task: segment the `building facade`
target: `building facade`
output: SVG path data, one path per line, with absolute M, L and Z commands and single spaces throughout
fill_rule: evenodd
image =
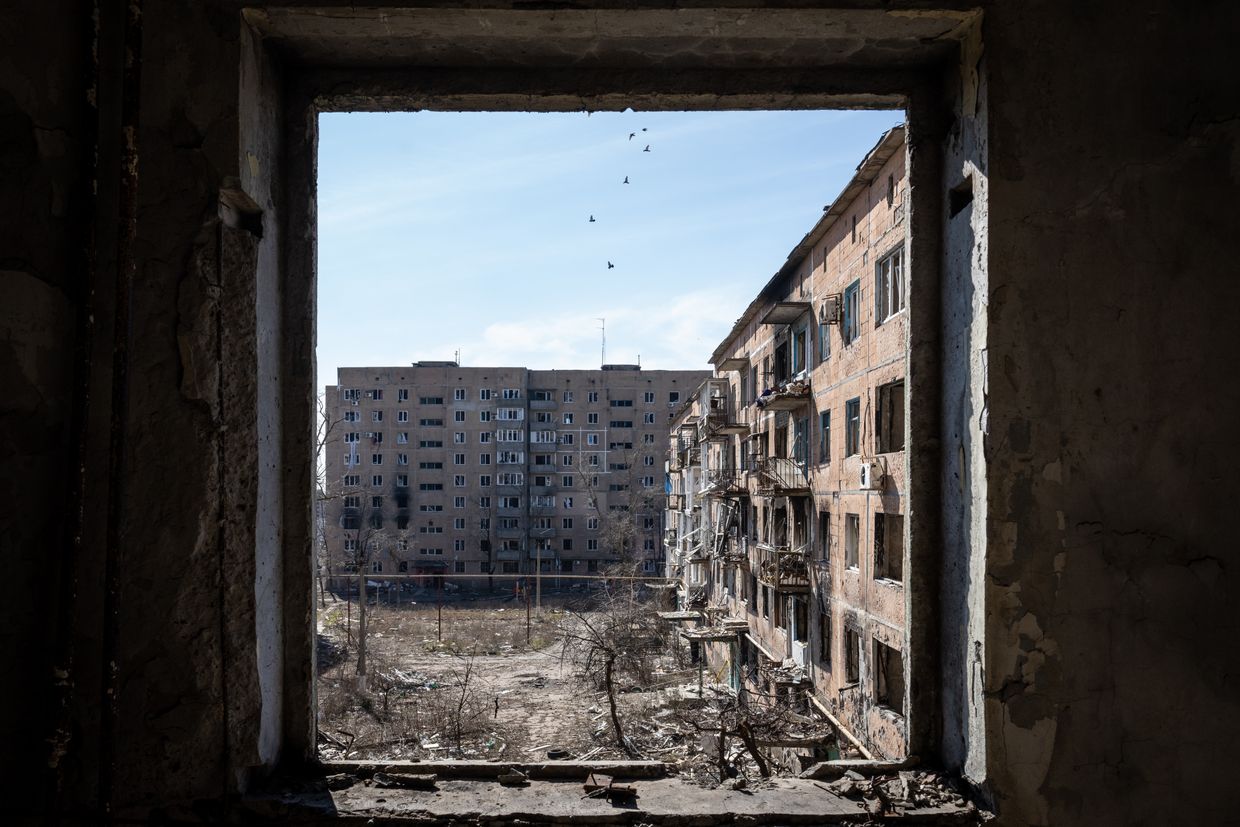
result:
M 420 362 L 411 366 L 339 368 L 337 384 L 325 389 L 324 563 L 335 579 L 363 569 L 379 579 L 388 575 L 420 575 L 402 582 L 436 586 L 444 579 L 462 589 L 510 588 L 514 580 L 537 573 L 559 585 L 582 582 L 572 575 L 594 575 L 623 560 L 651 575 L 661 574 L 662 467 L 671 413 L 708 373 L 704 371 L 650 371 L 631 365 L 608 365 L 599 370 L 533 370 L 517 367 L 462 367 L 453 362 Z
M 907 499 L 905 381 L 908 347 L 905 143 L 902 126 L 888 131 L 858 167 L 857 174 L 751 304 L 713 354 L 714 375 L 674 414 L 670 435 L 666 546 L 669 574 L 677 578 L 682 612 L 703 640 L 710 666 L 736 686 L 742 681 L 805 689 L 807 703 L 841 730 L 840 746 L 891 759 L 907 753 L 907 671 L 904 516 Z

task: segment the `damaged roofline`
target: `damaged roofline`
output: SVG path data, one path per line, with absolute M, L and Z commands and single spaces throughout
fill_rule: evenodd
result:
M 713 365 L 725 357 L 729 346 L 757 315 L 765 304 L 764 299 L 771 294 L 786 277 L 794 271 L 864 189 L 872 183 L 878 172 L 905 141 L 905 127 L 902 123 L 886 131 L 857 167 L 856 173 L 835 199 L 823 208 L 824 214 L 789 253 L 785 262 L 757 294 L 726 336 L 711 355 L 707 362 Z

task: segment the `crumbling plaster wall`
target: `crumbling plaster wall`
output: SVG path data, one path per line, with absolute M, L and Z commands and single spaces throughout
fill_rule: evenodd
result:
M 940 193 L 944 264 L 941 276 L 942 316 L 942 452 L 940 457 L 942 480 L 942 565 L 939 612 L 954 623 L 944 622 L 939 654 L 942 679 L 942 748 L 945 761 L 981 786 L 987 780 L 983 694 L 984 654 L 986 647 L 984 592 L 986 557 L 985 527 L 987 518 L 985 436 L 987 429 L 986 391 L 988 351 L 987 338 L 987 89 L 984 52 L 979 27 L 965 42 L 958 80 L 957 116 L 942 145 L 944 160 Z M 952 204 L 952 190 L 972 197 L 968 205 Z
M 1006 824 L 1222 823 L 1234 818 L 1231 754 L 1240 736 L 1236 598 L 1240 548 L 1228 511 L 1237 498 L 1235 424 L 1240 421 L 1236 323 L 1240 292 L 1235 266 L 1240 219 L 1240 93 L 1232 32 L 1240 30 L 1240 11 L 1233 3 L 1106 2 L 1072 6 L 1041 2 L 993 3 L 983 25 L 989 84 L 989 263 L 985 366 L 986 542 L 985 620 L 986 760 L 991 788 Z

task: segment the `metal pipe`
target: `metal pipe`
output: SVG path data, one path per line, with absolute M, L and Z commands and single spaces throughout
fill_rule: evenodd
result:
M 862 754 L 868 760 L 876 760 L 873 755 L 855 735 L 837 718 L 811 693 L 806 694 L 813 705 L 828 719 L 836 731 L 844 735 Z

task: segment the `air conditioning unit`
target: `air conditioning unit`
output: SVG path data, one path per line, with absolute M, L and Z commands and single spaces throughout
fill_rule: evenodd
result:
M 829 324 L 836 324 L 840 323 L 842 312 L 842 298 L 841 294 L 832 294 L 827 296 L 822 305 L 820 313 L 820 323 Z
M 859 488 L 863 490 L 876 490 L 881 488 L 883 477 L 882 471 L 878 463 L 872 462 L 862 462 L 860 465 L 860 477 Z

